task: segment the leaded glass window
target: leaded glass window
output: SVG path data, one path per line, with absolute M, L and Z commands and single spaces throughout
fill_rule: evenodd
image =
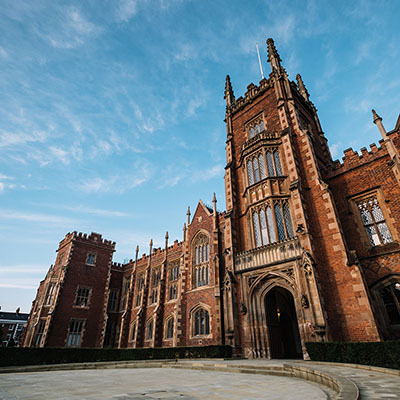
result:
M 260 154 L 247 161 L 247 172 L 249 184 L 250 185 L 254 184 L 267 177 L 265 168 L 264 157 L 262 153 L 260 153 Z
M 273 207 L 273 208 L 269 205 L 257 211 L 253 211 L 252 216 L 253 228 L 255 243 L 256 247 L 292 238 L 294 237 L 294 233 L 290 213 L 289 205 L 287 201 L 275 201 Z
M 268 175 L 271 177 L 275 176 L 275 172 L 273 160 L 273 156 L 272 156 L 271 152 L 268 151 L 266 154 L 267 163 Z
M 67 343 L 67 347 L 80 347 L 81 345 L 82 334 L 85 321 L 83 320 L 78 320 L 72 319 L 70 322 Z
M 362 220 L 368 236 L 371 245 L 376 246 L 392 242 L 393 240 L 387 225 L 383 214 L 376 196 L 372 196 L 358 201 L 357 206 L 360 212 Z
M 152 320 L 147 324 L 146 329 L 146 340 L 151 340 L 153 337 L 153 320 Z
M 274 160 L 275 162 L 275 166 L 276 174 L 277 176 L 281 176 L 283 175 L 280 160 L 279 151 L 277 150 L 276 149 L 273 153 Z
M 195 256 L 193 262 L 193 274 L 192 272 L 193 279 L 193 284 L 194 288 L 210 284 L 209 283 L 209 270 L 208 266 L 209 256 L 209 247 L 208 238 L 206 235 L 200 234 L 195 240 L 194 244 L 194 248 Z
M 174 330 L 174 318 L 169 318 L 167 322 L 166 334 L 165 338 L 168 339 L 169 339 L 173 338 Z
M 208 311 L 202 308 L 195 311 L 194 316 L 194 324 L 193 335 L 195 336 L 204 335 L 208 335 L 210 332 L 209 315 Z
M 291 219 L 289 206 L 287 202 L 286 201 L 283 205 L 283 207 L 284 219 L 286 224 L 287 234 L 289 238 L 293 238 L 294 237 L 294 233 L 292 224 Z

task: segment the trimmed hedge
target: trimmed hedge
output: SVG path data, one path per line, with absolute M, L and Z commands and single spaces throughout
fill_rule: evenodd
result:
M 0 347 L 0 366 L 12 366 L 35 365 L 74 363 L 88 362 L 111 361 L 146 360 L 174 359 L 181 358 L 232 358 L 232 347 L 224 345 L 210 345 L 212 346 L 192 347 L 147 348 L 125 349 L 103 348 L 20 348 Z
M 308 353 L 312 361 L 322 361 L 360 364 L 381 367 L 396 369 L 400 369 L 400 341 L 385 341 L 383 342 L 310 342 L 306 343 Z

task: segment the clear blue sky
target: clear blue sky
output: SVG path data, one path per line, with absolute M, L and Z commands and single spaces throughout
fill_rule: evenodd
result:
M 258 83 L 260 79 L 255 43 L 259 42 L 265 76 L 270 72 L 267 62 L 265 40 L 272 36 L 291 79 L 300 71 L 318 112 L 335 159 L 348 147 L 359 149 L 381 139 L 373 123 L 370 108 L 376 108 L 388 130 L 393 128 L 400 110 L 400 9 L 398 1 L 238 1 L 130 0 L 89 1 L 1 0 L 0 5 L 0 303 L 3 311 L 13 311 L 19 306 L 28 313 L 39 283 L 54 260 L 59 241 L 70 231 L 99 232 L 106 238 L 117 242 L 115 262 L 133 257 L 136 244 L 140 246 L 140 253 L 147 252 L 150 238 L 159 246 L 163 246 L 165 231 L 169 230 L 170 240 L 181 239 L 188 204 L 194 210 L 198 200 L 210 203 L 215 190 L 220 211 L 225 209 L 224 189 L 225 137 L 223 92 L 226 74 L 230 74 L 236 96 L 242 95 L 250 82 Z

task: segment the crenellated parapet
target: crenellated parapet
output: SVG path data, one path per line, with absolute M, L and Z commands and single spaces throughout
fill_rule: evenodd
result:
M 333 164 L 333 170 L 329 171 L 327 175 L 327 179 L 333 177 L 351 170 L 357 168 L 384 157 L 388 156 L 387 148 L 383 145 L 385 141 L 381 140 L 379 142 L 379 148 L 375 143 L 369 144 L 370 152 L 364 147 L 360 150 L 361 154 L 351 148 L 344 150 L 344 156 L 341 163 L 339 160 L 335 160 Z
M 227 103 L 227 109 L 229 109 L 232 114 L 239 111 L 249 104 L 253 102 L 256 98 L 260 96 L 269 89 L 273 87 L 272 82 L 268 79 L 264 78 L 259 82 L 259 86 L 255 85 L 254 83 L 250 83 L 247 88 L 247 90 L 243 98 L 242 96 L 236 99 L 232 98 L 232 102 L 229 106 Z

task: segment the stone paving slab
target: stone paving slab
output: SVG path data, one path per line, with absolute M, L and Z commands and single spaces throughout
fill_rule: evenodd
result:
M 57 399 L 62 400 L 91 399 L 102 400 L 175 399 L 186 400 L 209 399 L 222 400 L 226 399 L 235 400 L 271 399 L 282 400 L 302 399 L 313 400 L 327 399 L 327 395 L 323 388 L 299 379 L 294 378 L 260 375 L 240 374 L 225 372 L 197 371 L 193 370 L 162 368 L 113 369 L 82 370 L 24 373 L 0 374 L 0 398 L 4 400 L 38 400 Z

